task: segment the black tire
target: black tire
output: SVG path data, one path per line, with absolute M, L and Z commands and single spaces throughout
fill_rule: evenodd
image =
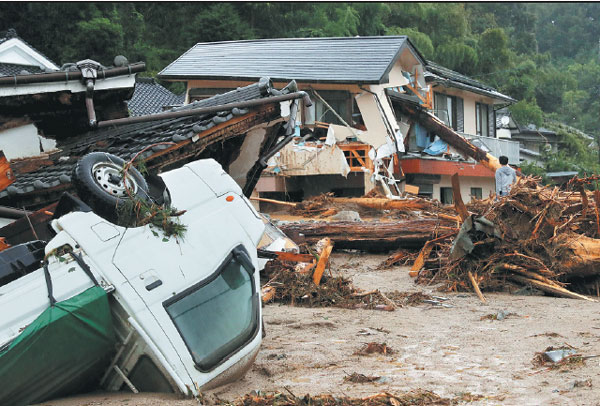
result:
M 128 170 L 126 183 L 122 175 L 122 170 L 125 164 L 124 160 L 112 154 L 101 152 L 94 152 L 86 155 L 79 160 L 73 169 L 72 182 L 80 199 L 90 206 L 96 214 L 118 225 L 118 206 L 130 200 L 130 195 L 137 199 L 148 201 L 148 186 L 144 178 L 138 170 L 132 166 Z

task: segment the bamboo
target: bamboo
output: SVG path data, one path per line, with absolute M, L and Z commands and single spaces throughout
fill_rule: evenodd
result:
M 516 272 L 522 275 L 532 279 L 536 279 L 542 282 L 549 284 L 549 285 L 561 288 L 561 286 L 555 282 L 536 273 L 528 271 L 521 267 L 515 265 L 509 264 L 504 264 L 500 267 L 505 270 L 511 272 Z
M 477 295 L 481 301 L 485 304 L 487 303 L 485 298 L 482 293 L 476 280 L 471 272 L 469 270 L 468 275 L 468 276 L 470 280 Z
M 523 284 L 530 284 L 535 286 L 539 288 L 540 290 L 557 295 L 558 296 L 567 298 L 584 300 L 594 302 L 598 301 L 582 295 L 572 292 L 564 288 L 555 286 L 549 285 L 543 282 L 536 280 L 517 275 L 509 275 L 510 278 L 519 282 Z
M 250 200 L 274 204 L 287 206 L 290 207 L 296 207 L 297 203 L 281 201 L 273 199 L 264 198 L 256 197 L 250 197 Z

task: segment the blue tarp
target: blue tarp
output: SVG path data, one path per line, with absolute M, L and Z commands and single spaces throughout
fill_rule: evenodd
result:
M 438 139 L 435 141 L 425 149 L 424 148 L 423 152 L 433 156 L 440 155 L 447 151 L 448 149 L 448 144 L 440 139 Z
M 422 126 L 417 123 L 415 126 L 416 143 L 418 148 L 426 148 L 430 143 L 429 136 L 427 130 Z

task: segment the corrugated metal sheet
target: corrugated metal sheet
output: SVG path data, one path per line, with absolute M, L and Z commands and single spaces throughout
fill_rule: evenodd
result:
M 158 77 L 164 79 L 218 78 L 247 79 L 257 79 L 265 76 L 275 80 L 290 80 L 307 81 L 380 83 L 396 60 L 399 53 L 409 42 L 406 36 L 384 36 L 378 37 L 318 38 L 272 39 L 202 43 L 198 43 L 159 73 Z M 415 51 L 416 58 L 420 58 L 419 53 Z

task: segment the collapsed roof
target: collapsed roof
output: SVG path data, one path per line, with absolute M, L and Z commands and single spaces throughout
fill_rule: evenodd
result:
M 171 112 L 182 112 L 253 100 L 264 100 L 259 106 L 245 109 L 224 107 L 222 111 L 186 117 L 161 119 L 154 121 L 116 126 L 95 130 L 64 141 L 58 145 L 62 152 L 46 158 L 15 160 L 10 163 L 17 175 L 14 184 L 0 192 L 0 204 L 15 207 L 40 207 L 58 199 L 63 192 L 72 190 L 71 181 L 71 170 L 77 159 L 89 152 L 100 151 L 111 153 L 128 161 L 138 155 L 146 161 L 146 167 L 152 171 L 183 165 L 189 161 L 209 156 L 220 162 L 226 169 L 238 156 L 246 133 L 254 127 L 270 125 L 259 144 L 258 153 L 262 154 L 274 144 L 279 135 L 277 121 L 281 122 L 280 102 L 268 100 L 282 93 L 273 88 L 269 79 L 178 108 L 173 108 Z

